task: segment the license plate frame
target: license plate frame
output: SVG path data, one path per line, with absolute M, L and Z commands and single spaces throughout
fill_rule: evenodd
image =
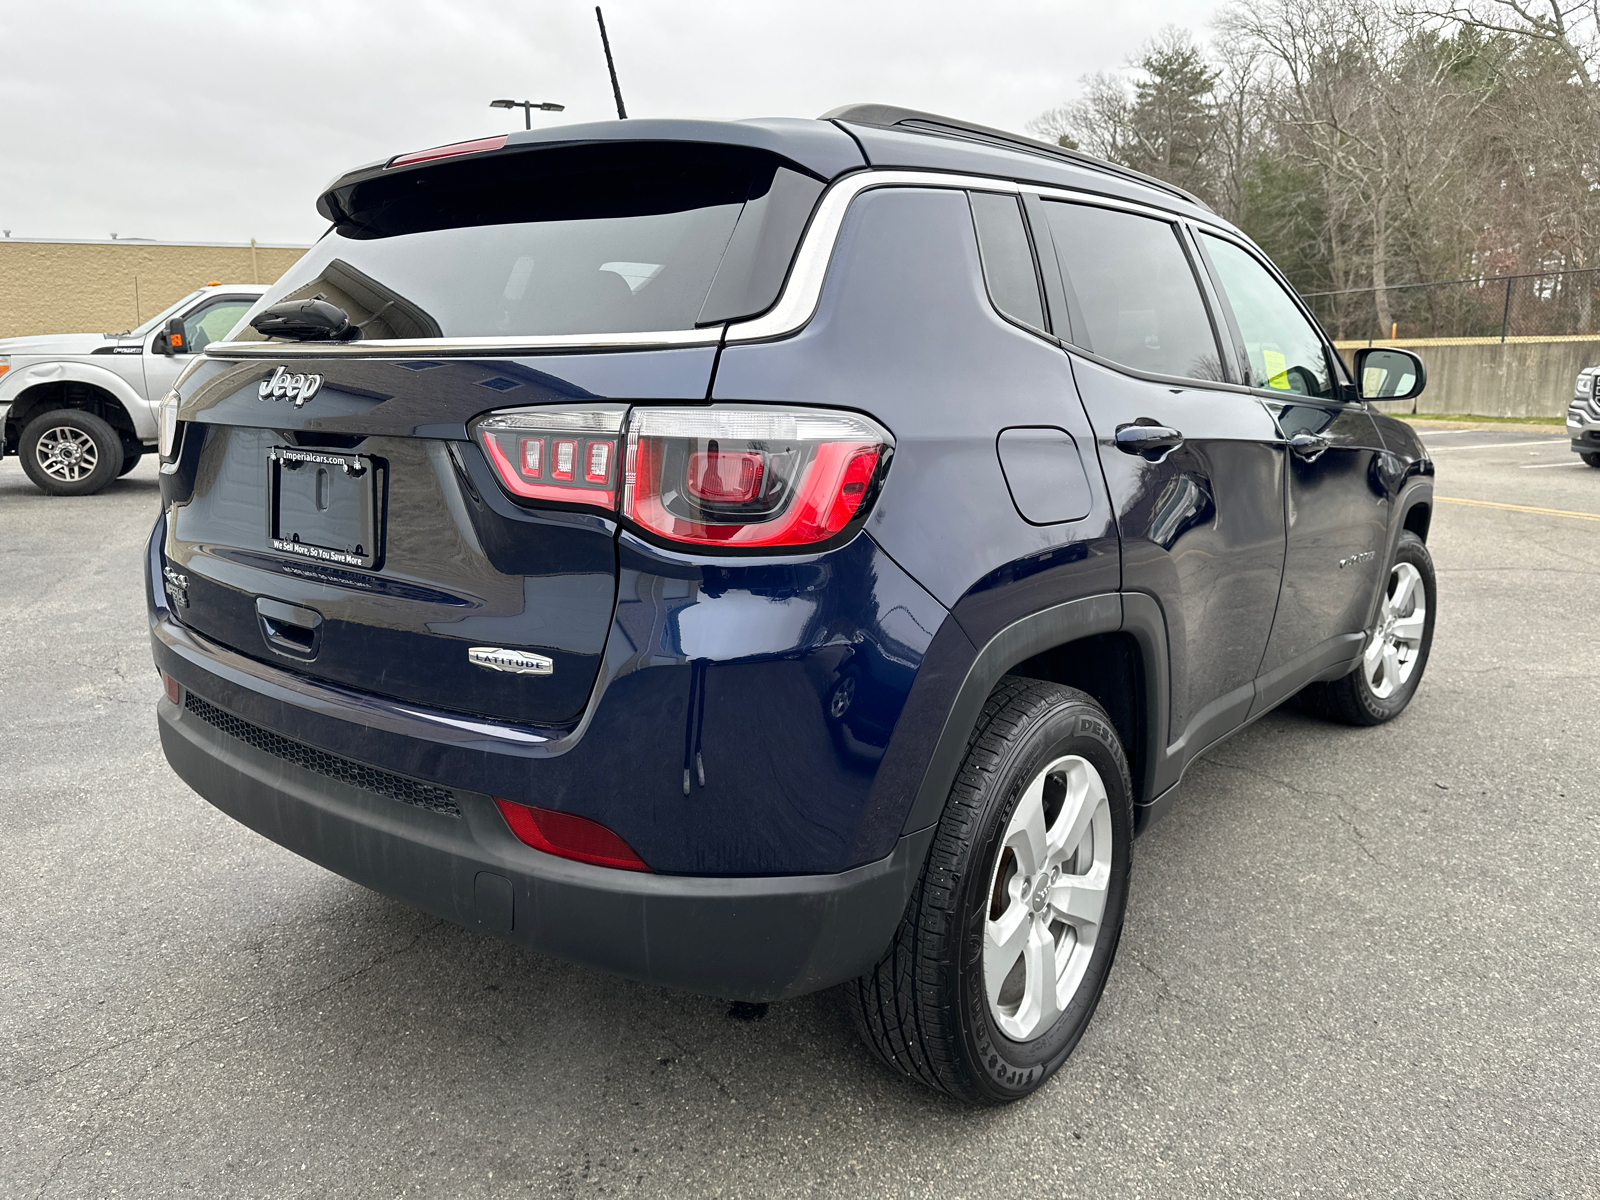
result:
M 371 456 L 307 448 L 275 446 L 268 453 L 267 541 L 272 550 L 295 558 L 369 570 L 379 570 L 383 555 L 384 464 Z

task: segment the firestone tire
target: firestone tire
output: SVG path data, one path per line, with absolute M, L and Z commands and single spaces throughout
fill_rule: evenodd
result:
M 1081 1039 L 1102 994 L 1119 939 L 1127 901 L 1132 831 L 1131 786 L 1126 756 L 1104 710 L 1083 692 L 1052 683 L 1008 677 L 991 694 L 976 724 L 923 871 L 894 940 L 875 969 L 844 986 L 846 1003 L 863 1041 L 885 1064 L 922 1083 L 972 1105 L 996 1105 L 1025 1098 L 1057 1072 Z M 1041 858 L 1028 846 L 1047 847 Z
M 53 409 L 36 416 L 25 428 L 19 443 L 18 451 L 24 471 L 34 484 L 46 493 L 64 496 L 82 496 L 97 493 L 119 475 L 124 458 L 121 436 L 94 413 L 72 409 Z
M 1436 582 L 1434 566 L 1426 545 L 1410 531 L 1402 533 L 1387 579 L 1377 627 L 1370 635 L 1361 661 L 1349 675 L 1331 682 L 1311 685 L 1301 694 L 1306 708 L 1328 719 L 1357 726 L 1374 726 L 1394 719 L 1407 707 L 1421 682 L 1430 653 L 1436 615 Z

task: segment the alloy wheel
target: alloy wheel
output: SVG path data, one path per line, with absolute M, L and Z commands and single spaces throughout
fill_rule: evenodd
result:
M 35 452 L 39 466 L 50 477 L 65 483 L 76 483 L 88 478 L 99 465 L 99 452 L 92 438 L 84 430 L 62 424 L 46 430 L 37 440 Z
M 1388 699 L 1407 684 L 1415 670 L 1421 648 L 1427 620 L 1426 596 L 1421 574 L 1410 562 L 1400 562 L 1393 568 L 1377 623 L 1363 656 L 1362 667 L 1368 687 L 1376 698 Z
M 1013 1040 L 1026 1041 L 1045 1033 L 1068 1007 L 1082 982 L 1103 924 L 1109 891 L 1112 850 L 1112 823 L 1105 785 L 1094 765 L 1076 755 L 1057 759 L 1039 772 L 1023 793 L 1007 827 L 991 881 L 982 955 L 985 990 L 991 1013 L 1000 1029 Z

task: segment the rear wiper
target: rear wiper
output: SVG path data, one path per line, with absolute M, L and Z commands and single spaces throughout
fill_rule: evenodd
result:
M 252 327 L 264 336 L 293 338 L 308 341 L 355 341 L 361 337 L 361 328 L 351 323 L 345 311 L 319 296 L 314 298 L 277 304 L 264 310 L 253 319 Z

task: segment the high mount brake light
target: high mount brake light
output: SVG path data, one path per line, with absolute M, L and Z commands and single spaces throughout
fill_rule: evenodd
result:
M 552 407 L 511 410 L 489 415 L 476 423 L 472 431 L 506 489 L 519 498 L 583 505 L 615 513 L 618 499 L 618 477 L 623 409 L 573 409 Z
M 627 419 L 625 467 L 619 505 L 618 478 L 622 450 L 623 410 L 615 409 L 529 408 L 494 413 L 476 422 L 472 429 L 506 491 L 520 499 L 582 505 L 617 513 L 643 533 L 680 545 L 738 550 L 786 549 L 814 545 L 836 537 L 863 516 L 887 467 L 894 439 L 872 420 L 852 413 L 779 407 L 636 407 Z
M 604 825 L 576 815 L 521 804 L 496 797 L 495 801 L 513 834 L 522 842 L 543 852 L 577 861 L 610 868 L 646 872 L 652 870 L 622 838 Z
M 622 516 L 644 531 L 677 543 L 734 549 L 789 548 L 824 542 L 845 530 L 861 513 L 886 465 L 894 442 L 887 431 L 863 416 L 834 411 L 778 408 L 646 408 L 633 410 L 629 424 Z
M 388 163 L 385 169 L 454 156 L 500 149 L 504 146 L 507 140 L 507 134 L 498 136 L 445 145 L 397 156 Z

